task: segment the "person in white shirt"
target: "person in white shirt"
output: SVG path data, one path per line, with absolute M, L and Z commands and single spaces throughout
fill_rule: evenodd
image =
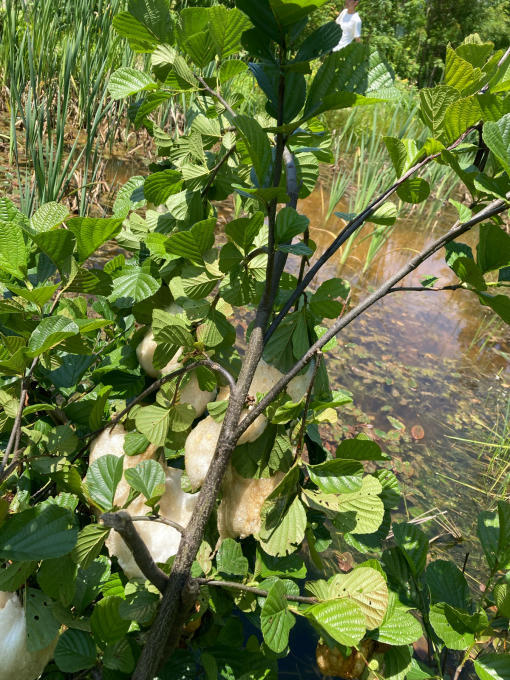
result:
M 342 36 L 340 41 L 333 51 L 337 51 L 342 49 L 354 41 L 360 42 L 362 21 L 356 10 L 360 0 L 345 0 L 345 7 L 341 12 L 337 18 L 336 21 L 340 26 L 342 30 Z

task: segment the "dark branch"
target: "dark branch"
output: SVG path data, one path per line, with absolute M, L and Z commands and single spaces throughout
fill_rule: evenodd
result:
M 184 527 L 177 523 L 172 520 L 162 517 L 158 515 L 149 515 L 147 516 L 143 515 L 138 516 L 130 516 L 132 522 L 140 521 L 144 521 L 157 522 L 162 523 L 175 529 L 180 533 L 184 533 Z
M 121 510 L 114 513 L 103 513 L 100 518 L 105 526 L 113 529 L 119 533 L 131 552 L 136 563 L 146 578 L 163 594 L 168 582 L 168 577 L 155 563 L 147 547 L 136 530 L 133 523 L 133 519 L 127 511 Z
M 206 184 L 201 192 L 201 196 L 204 197 L 206 196 L 207 192 L 213 183 L 219 171 L 223 165 L 234 152 L 236 148 L 236 144 L 234 144 L 210 171 L 210 174 Z
M 192 580 L 197 584 L 217 587 L 230 588 L 245 592 L 251 593 L 257 596 L 263 597 L 267 597 L 269 591 L 262 589 L 245 585 L 241 583 L 230 581 L 221 581 L 205 578 L 196 578 Z M 307 604 L 315 604 L 321 601 L 314 597 L 299 596 L 289 595 L 285 595 L 285 599 L 291 602 L 295 602 Z
M 466 288 L 464 284 L 452 284 L 441 287 L 435 287 L 413 286 L 401 286 L 395 287 L 389 290 L 388 293 L 401 292 L 432 292 L 449 291 L 462 289 L 469 290 L 469 288 Z

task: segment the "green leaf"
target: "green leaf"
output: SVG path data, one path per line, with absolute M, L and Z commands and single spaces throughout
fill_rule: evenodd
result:
M 445 121 L 445 115 L 448 108 L 451 104 L 459 98 L 459 92 L 453 87 L 446 85 L 440 85 L 433 88 L 424 88 L 420 90 L 420 115 L 423 121 L 430 129 L 434 138 L 440 141 L 446 140 Z
M 262 511 L 263 522 L 260 534 L 260 539 L 263 550 L 271 556 L 282 556 L 294 552 L 299 546 L 303 540 L 307 521 L 305 508 L 297 496 L 288 507 L 281 508 L 282 503 L 277 501 L 273 509 L 268 511 L 265 506 Z
M 13 562 L 4 568 L 0 569 L 0 591 L 17 591 L 21 586 L 27 582 L 28 578 L 35 570 L 37 566 L 37 562 L 33 561 L 24 561 L 20 562 Z
M 243 32 L 251 28 L 252 24 L 243 12 L 236 8 L 228 9 L 220 5 L 209 7 L 208 14 L 208 26 L 209 32 L 215 47 L 216 53 L 222 59 L 237 53 L 241 48 L 241 39 Z
M 66 556 L 44 561 L 39 569 L 37 576 L 37 581 L 40 587 L 45 593 L 65 606 L 69 606 L 73 598 L 75 590 L 75 583 L 77 571 L 77 566 L 70 554 Z
M 490 121 L 486 122 L 483 127 L 483 138 L 484 142 L 501 164 L 506 173 L 510 175 L 510 113 L 508 113 L 496 122 Z
M 501 583 L 496 585 L 494 589 L 494 599 L 496 603 L 499 615 L 510 618 L 510 584 L 506 583 Z
M 65 673 L 73 673 L 91 668 L 95 665 L 96 659 L 96 647 L 90 634 L 81 630 L 71 629 L 67 629 L 59 638 L 54 655 L 55 662 L 60 670 Z
M 406 611 L 407 610 L 398 603 L 397 606 L 390 604 L 388 611 L 389 616 L 385 620 L 378 630 L 375 637 L 380 643 L 392 645 L 399 645 L 411 644 L 421 638 L 423 634 L 422 626 L 417 619 Z
M 414 525 L 405 523 L 393 524 L 393 530 L 395 538 L 395 542 L 403 553 L 410 567 L 412 572 L 415 576 L 421 574 L 425 568 L 429 544 L 427 537 L 419 528 Z
M 58 282 L 57 284 L 37 287 L 30 290 L 22 287 L 11 284 L 6 284 L 6 286 L 13 294 L 36 304 L 41 309 L 51 298 L 60 285 Z
M 489 566 L 492 570 L 496 568 L 499 537 L 499 518 L 497 512 L 481 511 L 478 516 L 477 534 L 485 554 Z
M 349 493 L 361 489 L 364 469 L 361 463 L 351 460 L 333 459 L 317 465 L 311 465 L 307 466 L 311 481 L 317 485 L 325 494 L 343 493 Z
M 261 628 L 265 643 L 272 651 L 278 654 L 284 651 L 288 644 L 289 633 L 295 622 L 295 618 L 288 610 L 285 586 L 282 581 L 278 580 L 270 587 L 267 596 L 261 610 Z
M 397 218 L 398 214 L 397 208 L 395 204 L 391 201 L 387 201 L 377 209 L 367 220 L 372 223 L 384 226 L 390 226 L 394 224 Z
M 204 261 L 203 257 L 206 252 L 211 249 L 214 244 L 214 232 L 216 224 L 216 219 L 212 218 L 198 222 L 188 231 L 183 231 L 176 233 L 169 237 L 166 246 L 167 251 L 180 257 L 183 257 L 198 265 L 204 265 Z
M 422 178 L 415 177 L 409 178 L 397 188 L 397 194 L 401 200 L 408 203 L 417 204 L 422 202 L 427 199 L 430 193 L 430 186 L 427 181 Z
M 479 242 L 477 248 L 477 262 L 483 273 L 501 268 L 510 265 L 510 236 L 500 227 L 491 223 L 485 223 L 480 226 Z
M 148 439 L 142 434 L 136 431 L 132 431 L 127 433 L 124 439 L 123 449 L 125 454 L 129 456 L 137 455 L 142 453 L 146 450 L 150 443 Z
M 54 263 L 64 277 L 67 277 L 73 260 L 72 255 L 75 244 L 75 238 L 73 233 L 66 229 L 61 228 L 50 231 L 29 235 L 36 244 Z
M 104 510 L 109 510 L 114 504 L 115 493 L 118 485 L 122 478 L 123 470 L 123 456 L 116 456 L 112 454 L 107 454 L 95 460 L 89 468 L 85 480 L 90 497 L 98 506 Z
M 471 646 L 475 640 L 475 633 L 480 632 L 487 626 L 487 619 L 486 615 L 475 614 L 471 616 L 465 612 L 444 603 L 438 603 L 431 607 L 429 616 L 431 624 L 436 634 L 446 645 L 450 649 L 462 651 Z
M 335 454 L 336 458 L 340 458 L 364 461 L 368 461 L 389 460 L 389 456 L 383 453 L 379 445 L 374 441 L 363 435 L 357 437 L 352 439 L 347 439 L 341 442 L 337 449 Z
M 172 42 L 173 38 L 173 24 L 168 4 L 165 0 L 129 0 L 128 7 L 129 13 L 134 17 L 157 39 L 159 43 Z
M 156 47 L 158 43 L 158 39 L 139 21 L 128 12 L 119 12 L 113 19 L 113 26 L 119 35 L 127 39 L 130 47 L 134 52 L 141 53 L 152 52 Z
M 384 655 L 384 678 L 387 680 L 404 680 L 407 676 L 412 664 L 412 655 L 411 648 L 407 645 L 403 646 L 396 646 L 387 650 Z
M 26 592 L 25 610 L 26 614 L 26 638 L 27 650 L 30 652 L 35 652 L 46 648 L 54 641 L 58 634 L 60 626 L 53 613 L 53 601 L 44 593 L 33 588 L 28 588 Z
M 245 115 L 238 115 L 232 120 L 235 126 L 242 137 L 245 143 L 253 165 L 257 178 L 259 187 L 267 186 L 268 182 L 268 176 L 272 163 L 272 157 L 271 148 L 267 134 L 256 120 L 252 117 Z
M 510 298 L 505 295 L 499 295 L 493 296 L 486 293 L 482 292 L 477 294 L 481 303 L 481 304 L 489 307 L 505 321 L 505 323 L 510 324 Z
M 264 214 L 260 211 L 255 213 L 250 217 L 245 217 L 230 221 L 225 226 L 225 231 L 228 237 L 238 246 L 239 246 L 245 255 L 248 253 L 255 239 L 263 225 L 264 219 Z
M 387 136 L 382 138 L 383 139 L 393 164 L 397 177 L 401 176 L 406 168 L 408 155 L 406 147 L 400 138 Z
M 302 233 L 308 228 L 309 220 L 305 215 L 300 215 L 293 207 L 284 207 L 278 213 L 276 219 L 276 239 L 277 243 L 284 243 L 288 241 L 290 242 L 295 236 Z
M 241 545 L 232 538 L 227 538 L 222 543 L 217 555 L 217 567 L 219 572 L 224 574 L 243 577 L 247 575 L 249 566 L 247 558 L 243 556 Z
M 462 95 L 474 94 L 484 85 L 487 78 L 484 72 L 479 68 L 477 68 L 464 59 L 454 50 L 449 46 L 447 46 L 445 68 L 445 84 L 456 89 Z
M 330 582 L 329 593 L 329 598 L 346 598 L 357 603 L 362 611 L 365 618 L 365 627 L 370 630 L 377 628 L 383 621 L 388 605 L 388 590 L 384 576 L 378 570 L 368 567 L 359 567 L 347 574 L 336 574 Z
M 461 609 L 467 609 L 470 598 L 469 586 L 464 575 L 453 562 L 442 560 L 435 560 L 428 565 L 425 574 L 425 581 L 429 589 L 432 604 L 442 602 Z
M 375 532 L 382 523 L 384 515 L 384 505 L 379 495 L 382 491 L 382 487 L 379 481 L 374 477 L 368 475 L 363 478 L 361 490 L 348 494 L 344 494 L 337 496 L 338 512 L 340 513 L 334 520 L 337 527 L 341 528 L 344 517 L 348 519 L 348 531 L 357 534 L 370 534 Z M 354 526 L 351 526 L 351 520 L 354 520 Z
M 156 82 L 150 76 L 143 72 L 129 67 L 121 67 L 111 75 L 108 85 L 108 89 L 113 99 L 122 99 L 146 90 L 157 88 Z
M 131 307 L 134 303 L 139 302 L 148 298 L 155 294 L 160 289 L 160 283 L 153 277 L 139 268 L 134 268 L 134 270 L 124 275 L 114 278 L 113 290 L 109 298 L 110 301 L 115 302 L 118 307 Z
M 119 597 L 106 597 L 99 601 L 95 606 L 90 619 L 90 623 L 92 632 L 97 641 L 101 643 L 107 642 L 108 643 L 117 641 L 124 637 L 128 631 L 130 626 L 130 622 L 122 618 L 119 613 L 119 607 L 123 600 Z
M 480 679 L 481 680 L 510 680 L 510 657 L 506 654 L 488 654 L 474 661 L 475 670 Z
M 350 647 L 358 644 L 365 634 L 366 630 L 365 619 L 363 612 L 358 604 L 350 600 L 344 599 L 332 600 L 315 605 L 305 611 L 305 617 L 314 619 L 325 631 L 325 632 L 341 645 L 345 645 Z
M 308 36 L 300 46 L 295 58 L 296 62 L 313 60 L 330 52 L 340 41 L 342 35 L 342 31 L 339 25 L 334 21 L 330 21 L 320 26 Z
M 129 592 L 126 587 L 126 596 L 119 606 L 119 613 L 121 617 L 129 621 L 133 620 L 143 624 L 147 624 L 151 622 L 157 610 L 159 603 L 159 597 L 157 593 L 149 591 L 143 586 L 139 584 L 131 584 L 127 587 L 137 588 L 133 592 Z
M 72 514 L 66 509 L 53 504 L 44 506 L 38 506 L 8 517 L 0 528 L 0 557 L 7 559 L 24 561 L 49 559 L 62 556 L 70 552 L 76 544 L 78 530 L 72 526 Z
M 143 407 L 138 410 L 135 417 L 135 422 L 137 430 L 146 436 L 149 441 L 156 446 L 163 446 L 166 440 L 169 426 L 169 411 L 160 407 L 152 405 L 152 406 Z
M 94 560 L 100 553 L 110 530 L 102 525 L 96 524 L 89 524 L 80 530 L 75 548 L 73 549 L 72 556 L 76 563 L 80 565 L 83 569 L 88 569 Z
M 14 223 L 7 223 L 0 220 L 0 270 L 12 275 L 17 278 L 22 280 L 25 278 L 27 269 L 27 257 L 28 255 L 23 236 L 23 233 L 20 227 Z
M 29 338 L 28 347 L 29 353 L 31 357 L 37 357 L 53 347 L 57 345 L 67 338 L 79 334 L 79 327 L 73 320 L 64 316 L 56 315 L 42 320 L 34 330 Z
M 278 22 L 284 27 L 288 27 L 298 22 L 323 5 L 328 0 L 268 0 L 271 8 Z
M 132 648 L 129 639 L 126 637 L 106 646 L 103 658 L 103 662 L 105 669 L 109 669 L 120 672 L 127 675 L 132 673 L 135 667 L 135 661 Z M 111 678 L 106 671 L 102 674 L 104 678 Z M 121 604 L 124 604 L 124 599 Z
M 499 536 L 498 541 L 497 555 L 498 557 L 498 565 L 500 569 L 510 569 L 510 502 L 498 501 Z
M 42 232 L 49 231 L 59 226 L 69 215 L 69 211 L 67 207 L 57 202 L 50 202 L 40 206 L 30 219 L 30 227 L 36 232 Z
M 312 296 L 310 300 L 310 308 L 313 313 L 320 317 L 335 318 L 339 317 L 344 309 L 350 290 L 350 286 L 348 282 L 342 279 L 332 278 L 323 282 Z M 341 297 L 342 301 L 337 300 Z
M 470 247 L 462 243 L 450 242 L 445 246 L 446 254 L 446 262 L 461 280 L 469 284 L 478 290 L 485 290 L 486 286 L 481 269 L 474 261 Z
M 111 218 L 106 219 L 85 217 L 78 217 L 67 220 L 67 226 L 75 235 L 80 263 L 84 261 L 102 245 L 107 241 L 111 239 L 118 234 L 122 225 L 123 219 Z
M 145 199 L 157 206 L 164 204 L 167 199 L 172 195 L 178 193 L 182 188 L 182 180 L 181 173 L 176 170 L 167 169 L 162 171 L 151 174 L 145 179 L 143 187 L 144 195 Z
M 165 474 L 160 464 L 154 460 L 144 460 L 139 463 L 133 468 L 129 468 L 125 470 L 124 475 L 129 485 L 136 491 L 142 494 L 146 499 L 147 506 L 154 506 L 164 493 L 165 489 Z

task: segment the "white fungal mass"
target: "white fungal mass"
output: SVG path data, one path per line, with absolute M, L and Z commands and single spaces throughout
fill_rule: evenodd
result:
M 244 479 L 229 465 L 223 484 L 223 498 L 218 510 L 218 526 L 220 538 L 231 537 L 245 537 L 260 531 L 260 511 L 265 500 L 278 484 L 282 477 L 279 473 L 270 478 L 260 479 Z M 191 484 L 194 490 L 202 485 L 215 452 L 222 425 L 209 416 L 196 425 L 187 438 L 185 445 L 185 468 Z M 257 394 L 266 394 L 283 376 L 277 369 L 261 361 L 256 370 L 249 391 L 250 396 L 256 398 Z M 238 440 L 238 445 L 256 441 L 263 433 L 267 425 L 267 418 L 261 414 L 255 420 L 244 432 Z M 299 380 L 293 385 L 293 400 L 299 401 L 306 391 L 307 383 L 302 394 L 305 376 L 298 376 Z M 218 400 L 228 399 L 228 388 L 222 388 L 218 396 Z M 241 421 L 253 407 L 253 405 L 241 412 Z
M 184 528 L 189 521 L 195 505 L 197 496 L 183 492 L 180 483 L 182 470 L 167 467 L 165 463 L 163 467 L 166 475 L 165 491 L 160 500 L 160 517 L 171 520 Z M 155 562 L 165 562 L 178 551 L 181 536 L 178 530 L 163 523 L 143 520 L 136 522 L 136 529 L 147 546 Z M 111 432 L 106 430 L 91 444 L 89 464 L 106 454 L 123 455 L 123 446 L 126 433 L 122 425 L 118 425 Z M 111 555 L 117 557 L 121 567 L 129 578 L 144 578 L 130 551 L 118 533 L 111 529 L 106 545 Z M 143 460 L 156 457 L 156 447 L 150 445 L 144 453 L 134 456 L 125 455 L 123 463 L 124 470 L 134 466 Z M 133 516 L 147 515 L 152 511 L 146 504 L 143 496 L 139 496 L 125 509 Z M 115 496 L 115 505 L 122 505 L 126 502 L 130 488 L 124 477 L 119 484 Z
M 156 369 L 153 364 L 153 359 L 157 344 L 151 329 L 146 335 L 136 349 L 137 357 L 141 366 L 150 377 L 157 378 L 167 374 L 183 366 L 178 361 L 183 352 L 181 347 L 163 369 Z M 208 402 L 213 400 L 215 392 L 205 391 L 201 390 L 199 384 L 196 371 L 192 371 L 188 382 L 182 387 L 180 395 L 180 403 L 190 404 L 194 408 L 197 417 L 201 416 L 205 411 Z
M 16 593 L 0 591 L 0 680 L 36 680 L 40 675 L 53 654 L 58 637 L 46 648 L 38 651 L 28 651 L 26 643 L 26 619 L 24 609 Z

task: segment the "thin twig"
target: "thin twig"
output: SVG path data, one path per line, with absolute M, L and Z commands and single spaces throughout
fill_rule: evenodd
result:
M 195 76 L 202 86 L 208 93 L 219 101 L 225 109 L 232 117 L 237 116 L 235 112 L 226 101 L 219 92 L 213 90 L 201 76 L 195 73 Z
M 223 165 L 236 150 L 236 145 L 235 143 L 217 163 L 211 170 L 206 184 L 200 193 L 202 198 L 206 196 L 208 190 L 214 182 L 215 179 L 219 171 Z
M 163 517 L 159 515 L 149 515 L 147 516 L 143 515 L 138 516 L 131 516 L 131 520 L 134 522 L 139 521 L 143 521 L 158 522 L 166 525 L 176 529 L 181 535 L 184 531 L 184 527 L 176 522 L 172 520 Z
M 300 455 L 303 447 L 305 431 L 306 431 L 306 424 L 308 411 L 312 395 L 314 383 L 317 375 L 322 358 L 322 352 L 317 352 L 315 364 L 313 368 L 313 373 L 307 390 L 306 399 L 304 407 L 304 411 L 297 444 L 296 454 Z
M 197 584 L 217 587 L 230 588 L 245 592 L 251 593 L 257 596 L 264 597 L 268 597 L 268 591 L 260 588 L 250 586 L 240 583 L 232 581 L 223 581 L 206 578 L 196 578 L 192 580 Z M 304 596 L 284 595 L 285 599 L 289 601 L 307 604 L 315 604 L 321 601 L 317 598 Z
M 128 512 L 123 510 L 112 513 L 105 513 L 100 516 L 101 520 L 106 527 L 111 528 L 118 532 L 130 550 L 137 565 L 148 580 L 163 594 L 168 582 L 168 577 L 155 563 L 146 545 L 136 530 L 131 517 Z
M 469 288 L 466 288 L 464 284 L 452 284 L 441 287 L 436 288 L 436 287 L 412 286 L 401 286 L 395 287 L 389 290 L 388 293 L 401 292 L 428 292 L 453 291 L 461 289 L 465 290 L 469 290 Z

